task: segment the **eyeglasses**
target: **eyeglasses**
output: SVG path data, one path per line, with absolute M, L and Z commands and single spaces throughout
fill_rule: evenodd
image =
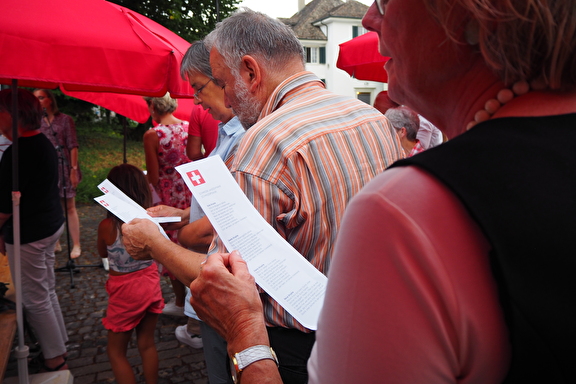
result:
M 382 0 L 375 0 L 374 3 L 375 3 L 378 10 L 381 16 L 382 14 L 382 17 L 385 13 L 385 10 L 383 4 L 382 5 Z
M 196 91 L 194 95 L 194 99 L 198 100 L 200 95 L 203 90 L 213 79 L 209 79 L 206 83 L 197 90 Z

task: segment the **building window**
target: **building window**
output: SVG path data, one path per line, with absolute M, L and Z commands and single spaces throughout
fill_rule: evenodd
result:
M 370 105 L 371 105 L 371 93 L 369 92 L 357 92 L 357 98 L 362 101 Z
M 352 32 L 353 38 L 357 37 L 364 34 L 368 32 L 364 27 L 360 26 L 353 26 L 352 28 Z
M 306 59 L 306 63 L 318 64 L 325 64 L 326 62 L 326 48 L 324 47 L 305 47 Z
M 316 47 L 306 47 L 306 63 L 318 63 L 318 48 Z

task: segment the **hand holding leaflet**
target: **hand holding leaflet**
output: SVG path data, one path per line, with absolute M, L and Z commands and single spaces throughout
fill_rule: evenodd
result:
M 232 176 L 219 156 L 214 156 L 175 167 L 180 173 L 229 251 L 238 250 L 247 264 L 258 285 L 263 289 L 299 322 L 307 328 L 315 331 L 326 288 L 327 278 L 302 256 L 271 227 L 249 201 Z

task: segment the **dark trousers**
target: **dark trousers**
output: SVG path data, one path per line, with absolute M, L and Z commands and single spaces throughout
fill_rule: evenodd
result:
M 290 329 L 278 327 L 267 327 L 270 343 L 278 358 L 279 362 L 279 371 L 284 384 L 306 384 L 308 381 L 307 362 L 311 354 L 312 348 L 315 342 L 315 333 L 305 333 L 295 329 Z
M 210 384 L 233 384 L 232 377 L 229 370 L 229 365 L 226 341 L 212 328 L 200 320 L 200 324 L 205 360 Z

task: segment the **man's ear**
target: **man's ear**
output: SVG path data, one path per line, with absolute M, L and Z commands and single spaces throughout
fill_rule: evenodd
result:
M 248 86 L 250 92 L 255 92 L 259 86 L 262 80 L 262 71 L 260 66 L 257 61 L 251 55 L 246 55 L 242 57 L 240 72 L 241 76 Z
M 405 127 L 403 127 L 398 130 L 399 137 L 402 138 L 406 137 L 407 133 L 407 131 Z

